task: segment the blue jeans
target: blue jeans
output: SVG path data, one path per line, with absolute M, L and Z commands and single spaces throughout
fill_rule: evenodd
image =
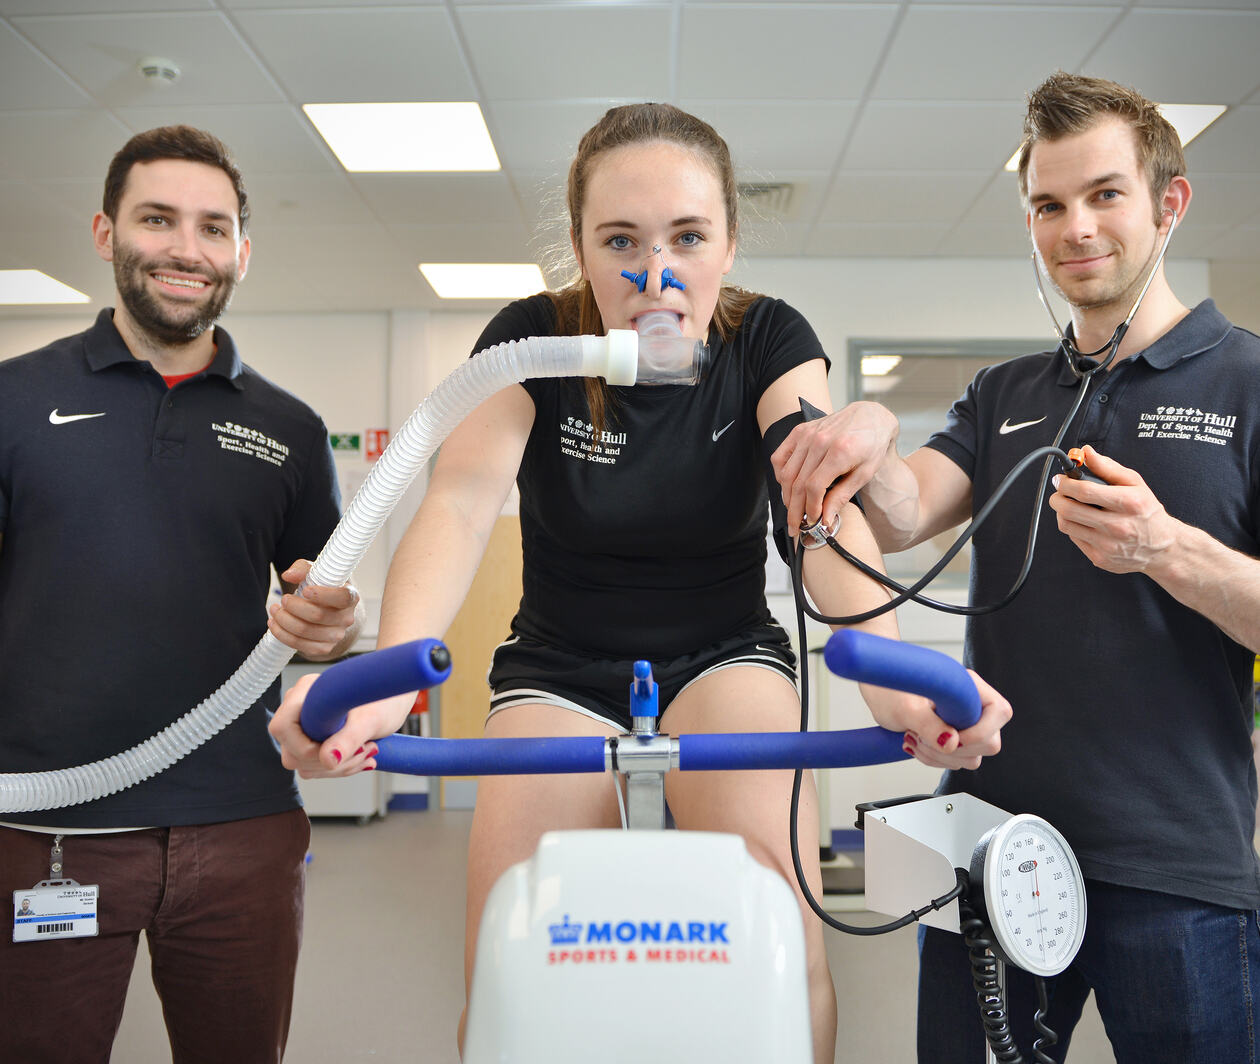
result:
M 1068 970 L 1048 980 L 1048 1025 L 1058 1036 L 1058 1043 L 1045 1051 L 1057 1062 L 1065 1061 L 1071 1036 L 1091 989 L 1118 1064 L 1258 1064 L 1255 982 L 1260 982 L 1260 938 L 1256 911 L 1240 911 L 1155 892 L 1089 881 L 1087 928 L 1082 948 Z M 986 1059 L 984 1037 L 965 947 L 960 934 L 919 927 L 920 962 L 917 1039 L 919 1064 L 981 1064 Z M 1037 1000 L 1033 977 L 1009 966 L 1006 970 L 1006 990 L 1011 1029 L 1026 1060 L 1032 1061 L 1033 1021 Z

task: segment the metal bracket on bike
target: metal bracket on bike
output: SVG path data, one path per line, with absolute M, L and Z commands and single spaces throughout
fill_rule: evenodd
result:
M 631 734 L 611 740 L 613 768 L 625 775 L 627 798 L 627 826 L 631 829 L 664 829 L 665 822 L 664 774 L 678 764 L 678 740 L 657 732 L 658 704 L 658 685 L 653 681 L 650 663 L 636 660 L 634 667 L 634 680 L 630 687 Z

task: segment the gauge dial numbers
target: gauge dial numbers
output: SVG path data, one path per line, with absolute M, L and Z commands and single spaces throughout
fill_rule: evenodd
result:
M 983 902 L 998 955 L 1006 962 L 1044 978 L 1061 973 L 1071 962 L 1083 941 L 1087 912 L 1084 881 L 1073 853 L 1063 836 L 1046 821 L 1030 814 L 1017 814 L 985 834 L 978 843 L 972 859 L 971 882 L 983 887 Z

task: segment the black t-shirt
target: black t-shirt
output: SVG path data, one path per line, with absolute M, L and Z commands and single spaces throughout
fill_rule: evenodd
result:
M 229 334 L 216 328 L 217 355 L 206 370 L 170 390 L 151 364 L 132 358 L 106 309 L 89 330 L 0 365 L 0 772 L 40 771 L 83 764 L 119 753 L 148 738 L 198 704 L 232 674 L 264 632 L 271 565 L 281 572 L 299 557 L 314 558 L 338 521 L 338 493 L 326 428 L 312 409 L 242 364 Z M 283 811 L 300 805 L 292 773 L 284 769 L 266 727 L 266 712 L 278 704 L 279 683 L 231 725 L 162 774 L 96 802 L 43 812 L 0 815 L 1 820 L 74 827 L 126 827 L 220 822 Z
M 1045 504 L 1030 579 L 1009 607 L 968 621 L 966 661 L 1010 700 L 1015 715 L 1003 731 L 1003 749 L 974 770 L 946 774 L 945 790 L 966 790 L 1008 811 L 1040 814 L 1065 833 L 1088 877 L 1243 908 L 1260 908 L 1260 874 L 1252 844 L 1257 795 L 1252 746 L 1252 654 L 1143 574 L 1113 574 L 1097 568 L 1058 528 Z M 1170 514 L 1250 557 L 1260 554 L 1260 339 L 1230 324 L 1208 300 L 1147 349 L 1092 379 L 1087 399 L 1066 435 L 1064 447 L 1088 444 L 1140 474 Z M 973 510 L 983 506 L 1007 472 L 1028 452 L 1049 442 L 1077 395 L 1078 383 L 1061 355 L 1051 352 L 1019 358 L 981 371 L 951 411 L 946 428 L 927 442 L 956 463 L 973 482 Z M 971 601 L 980 604 L 1001 599 L 1019 572 L 1039 466 L 1016 482 L 974 538 Z
M 768 620 L 764 584 L 767 499 L 756 407 L 766 388 L 786 371 L 825 354 L 805 318 L 781 301 L 762 297 L 751 304 L 730 344 L 710 332 L 711 369 L 699 385 L 614 387 L 602 438 L 595 440 L 582 379 L 535 379 L 522 384 L 535 404 L 535 420 L 518 475 L 524 560 L 523 597 L 513 630 L 595 657 L 675 657 Z M 477 349 L 524 337 L 553 335 L 556 327 L 553 303 L 541 294 L 506 306 L 482 333 Z

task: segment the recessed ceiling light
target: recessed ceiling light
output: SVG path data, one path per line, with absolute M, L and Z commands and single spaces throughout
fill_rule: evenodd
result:
M 90 302 L 90 297 L 51 277 L 38 270 L 29 269 L 0 270 L 0 304 L 12 305 L 25 304 L 74 304 Z
M 1227 110 L 1227 105 L 1205 104 L 1156 104 L 1161 113 L 1176 130 L 1184 148 Z M 1003 167 L 1008 172 L 1017 172 L 1020 151 L 1018 147 L 1015 152 Z
M 302 108 L 348 172 L 369 172 L 498 171 L 501 167 L 478 103 L 472 102 L 404 102 L 394 103 L 306 104 Z
M 900 364 L 902 357 L 898 355 L 866 355 L 861 358 L 861 372 L 863 376 L 874 377 L 885 376 Z
M 537 293 L 547 288 L 539 266 L 532 263 L 515 264 L 477 263 L 422 263 L 418 267 L 436 294 L 442 299 L 502 299 L 519 298 Z

